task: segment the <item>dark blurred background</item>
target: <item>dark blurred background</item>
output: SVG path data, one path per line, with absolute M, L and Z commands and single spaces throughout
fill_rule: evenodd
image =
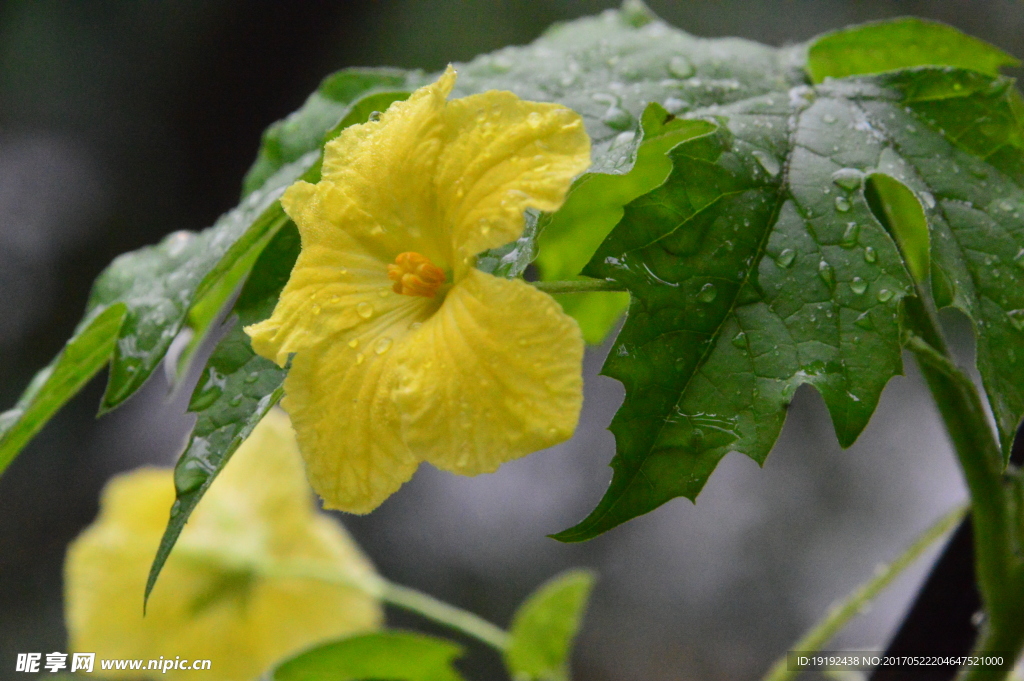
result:
M 604 429 L 623 395 L 617 382 L 596 376 L 606 348 L 588 354 L 586 405 L 580 429 L 573 441 L 471 480 L 425 468 L 376 513 L 344 521 L 386 576 L 467 607 L 505 626 L 517 602 L 546 578 L 568 566 L 592 566 L 601 576 L 575 655 L 576 679 L 755 679 L 835 600 L 848 592 L 965 494 L 946 441 L 916 373 L 892 381 L 874 421 L 854 448 L 840 451 L 819 396 L 800 390 L 781 439 L 763 469 L 736 453 L 725 459 L 695 506 L 682 499 L 584 545 L 563 545 L 544 537 L 579 520 L 596 502 L 609 479 L 614 440 Z M 432 70 L 505 45 L 532 41 L 550 23 L 605 10 L 613 1 L 494 0 L 382 1 L 318 3 L 224 0 L 163 2 L 27 0 L 0 2 L 0 410 L 11 406 L 32 375 L 58 351 L 81 315 L 91 281 L 116 254 L 155 242 L 171 230 L 204 228 L 234 204 L 264 127 L 298 107 L 326 73 L 351 65 L 388 65 Z M 103 384 L 97 379 L 42 432 L 0 480 L 0 678 L 12 678 L 16 652 L 66 650 L 61 597 L 61 566 L 66 545 L 95 515 L 98 490 L 111 474 L 149 462 L 171 464 L 190 425 L 181 395 L 171 398 L 159 373 L 127 406 L 97 422 L 93 418 Z M 850 23 L 908 14 L 945 20 L 1018 56 L 1024 55 L 1024 4 L 1008 0 L 894 0 L 650 1 L 652 9 L 669 22 L 699 36 L 740 36 L 780 46 Z M 924 564 L 906 576 L 832 644 L 832 648 L 881 649 L 925 570 Z M 477 680 L 502 678 L 496 658 L 474 647 L 464 666 Z M 417 619 L 392 612 L 396 625 L 424 627 Z M 960 345 L 969 354 L 969 338 L 961 332 Z

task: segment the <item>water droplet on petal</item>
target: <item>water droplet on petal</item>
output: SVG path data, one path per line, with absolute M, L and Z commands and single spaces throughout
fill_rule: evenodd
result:
M 781 251 L 776 259 L 776 263 L 783 268 L 788 268 L 792 266 L 797 255 L 793 249 L 786 248 Z
M 835 198 L 834 203 L 837 211 L 845 213 L 850 211 L 852 206 L 849 200 L 845 197 L 840 196 Z
M 538 112 L 535 111 L 530 113 L 527 117 L 527 123 L 531 128 L 536 129 L 540 127 L 543 121 L 542 115 Z
M 369 303 L 364 301 L 357 304 L 356 309 L 357 314 L 364 319 L 368 319 L 373 316 L 374 310 L 373 306 Z
M 697 294 L 697 300 L 703 303 L 710 303 L 717 297 L 717 289 L 713 283 L 706 283 Z
M 393 343 L 392 338 L 384 336 L 380 338 L 375 342 L 374 346 L 374 350 L 376 354 L 380 355 L 386 353 L 391 347 Z
M 877 254 L 874 248 L 870 246 L 866 246 L 864 253 L 864 260 L 869 263 L 874 263 L 877 259 Z
M 362 353 L 358 353 L 356 356 L 356 365 L 358 365 L 362 364 L 365 359 L 364 355 Z
M 894 294 L 893 292 L 887 289 L 882 289 L 878 291 L 877 297 L 878 301 L 883 303 L 887 302 L 893 298 Z
M 422 326 L 422 322 L 413 322 L 409 325 L 408 329 L 414 331 Z
M 868 285 L 862 278 L 858 277 L 854 277 L 850 284 L 851 290 L 857 295 L 861 295 L 865 293 L 867 289 Z
M 359 339 L 353 338 L 348 342 L 348 346 L 354 349 L 354 348 L 358 347 L 359 343 Z
M 311 307 L 311 312 L 312 310 L 313 315 L 319 315 L 321 311 L 321 307 L 317 304 L 313 304 Z

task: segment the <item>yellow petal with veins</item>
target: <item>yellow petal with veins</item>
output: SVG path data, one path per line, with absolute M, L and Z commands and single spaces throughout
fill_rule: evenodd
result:
M 454 264 L 457 275 L 464 262 L 482 251 L 509 243 L 521 235 L 524 225 L 523 212 L 527 207 L 550 212 L 560 207 L 574 177 L 590 165 L 590 141 L 578 114 L 562 105 L 524 101 L 507 91 L 491 91 L 450 101 L 442 112 L 444 123 L 444 143 L 438 159 L 435 182 L 443 220 L 453 230 L 452 239 L 458 260 Z
M 402 431 L 409 446 L 421 457 L 437 467 L 468 475 L 494 471 L 500 464 L 569 439 L 576 426 L 582 402 L 581 370 L 583 343 L 578 326 L 551 297 L 523 281 L 500 279 L 473 269 L 448 294 L 443 307 L 397 350 L 397 383 L 394 397 L 402 417 Z
M 345 334 L 296 355 L 284 384 L 286 396 L 282 404 L 291 417 L 307 467 L 307 475 L 315 491 L 323 497 L 325 508 L 366 514 L 375 508 L 412 476 L 419 462 L 401 438 L 399 413 L 391 396 L 396 382 L 395 363 L 396 351 L 411 334 L 410 327 L 427 319 L 435 304 L 432 299 L 394 294 L 395 298 L 427 303 L 394 310 Z M 408 314 L 410 310 L 420 309 L 421 314 Z

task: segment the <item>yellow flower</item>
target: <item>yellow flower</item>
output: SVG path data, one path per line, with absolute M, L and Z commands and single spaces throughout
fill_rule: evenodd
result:
M 320 183 L 297 182 L 284 195 L 281 203 L 300 229 L 302 250 L 271 318 L 246 329 L 257 352 L 283 366 L 294 352 L 282 403 L 294 423 L 311 483 L 329 507 L 363 514 L 374 509 L 412 475 L 421 460 L 463 475 L 493 471 L 502 463 L 568 439 L 575 428 L 581 404 L 582 339 L 578 328 L 551 297 L 523 281 L 498 278 L 474 269 L 476 254 L 518 239 L 524 227 L 524 209 L 557 210 L 573 178 L 588 167 L 590 143 L 578 114 L 560 105 L 523 101 L 510 92 L 496 91 L 445 101 L 457 78 L 451 66 L 439 80 L 389 108 L 379 119 L 348 128 L 326 147 Z
M 105 676 L 243 681 L 257 678 L 275 662 L 316 643 L 381 626 L 381 604 L 361 591 L 316 580 L 272 575 L 268 568 L 299 571 L 313 563 L 343 572 L 355 580 L 375 576 L 373 568 L 341 526 L 315 509 L 287 416 L 272 411 L 241 446 L 196 509 L 168 559 L 142 617 L 143 588 L 175 495 L 171 470 L 146 468 L 113 478 L 103 492 L 99 518 L 70 545 L 65 567 L 66 615 L 71 651 L 96 653 L 97 658 L 211 660 L 209 671 L 122 672 L 93 670 Z

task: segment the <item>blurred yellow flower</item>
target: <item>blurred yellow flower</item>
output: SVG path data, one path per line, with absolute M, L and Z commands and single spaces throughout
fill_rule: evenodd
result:
M 144 585 L 175 495 L 171 470 L 146 468 L 112 478 L 103 492 L 99 518 L 70 545 L 65 566 L 66 617 L 71 651 L 96 653 L 97 659 L 211 659 L 211 670 L 154 672 L 100 671 L 98 663 L 94 673 L 111 676 L 240 681 L 255 679 L 279 659 L 322 641 L 380 627 L 383 618 L 380 602 L 359 590 L 316 580 L 272 575 L 318 565 L 350 575 L 353 581 L 376 577 L 371 565 L 339 523 L 316 511 L 287 416 L 277 410 L 267 415 L 235 454 L 197 507 L 165 565 L 142 617 Z
M 555 211 L 562 203 L 573 178 L 590 166 L 590 143 L 579 115 L 561 105 L 523 101 L 510 92 L 492 91 L 446 102 L 457 77 L 451 66 L 437 81 L 391 107 L 377 120 L 350 127 L 326 146 L 320 183 L 297 182 L 283 195 L 282 206 L 299 227 L 303 248 L 271 318 L 246 329 L 257 352 L 283 366 L 294 352 L 283 405 L 293 420 L 311 483 L 329 507 L 363 514 L 374 509 L 412 475 L 420 460 L 465 475 L 493 471 L 502 463 L 568 439 L 575 429 L 581 405 L 582 338 L 576 324 L 551 297 L 523 281 L 498 278 L 475 269 L 476 254 L 515 240 L 523 233 L 525 208 Z

